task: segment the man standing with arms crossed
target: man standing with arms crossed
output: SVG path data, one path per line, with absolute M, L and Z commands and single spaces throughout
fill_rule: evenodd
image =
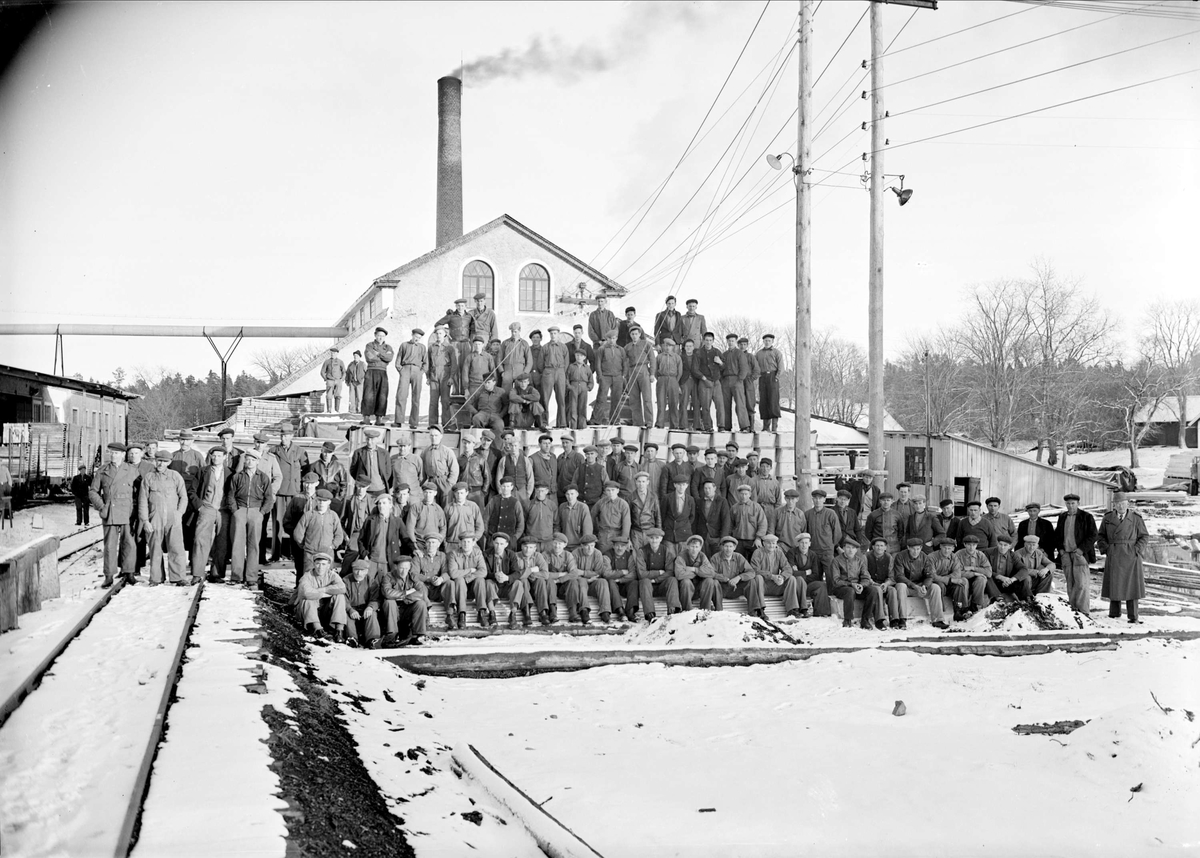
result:
M 374 340 L 364 347 L 366 362 L 362 402 L 362 414 L 364 422 L 369 425 L 375 423 L 382 425 L 386 419 L 387 412 L 388 388 L 387 369 L 394 357 L 394 349 L 384 341 L 389 332 L 384 327 L 375 327 Z
M 1099 530 L 1091 513 L 1079 510 L 1080 497 L 1072 492 L 1063 497 L 1068 510 L 1060 516 L 1055 531 L 1054 547 L 1058 549 L 1059 563 L 1065 577 L 1070 605 L 1075 610 L 1085 614 L 1090 614 L 1090 579 L 1089 564 L 1096 561 L 1095 546 Z
M 408 398 L 411 393 L 412 401 L 409 423 L 410 428 L 415 429 L 419 421 L 419 416 L 422 381 L 426 365 L 427 351 L 421 339 L 424 335 L 424 330 L 418 327 L 412 330 L 410 341 L 401 344 L 397 352 L 395 364 L 399 374 L 394 415 L 394 424 L 398 427 L 403 424 Z M 433 407 L 431 402 L 430 410 L 432 414 Z
M 270 451 L 280 469 L 281 479 L 276 494 L 272 525 L 272 552 L 271 563 L 281 562 L 291 556 L 291 552 L 284 549 L 284 538 L 283 521 L 293 496 L 300 493 L 300 482 L 302 475 L 302 467 L 306 459 L 305 452 L 293 443 L 295 430 L 290 423 L 285 423 L 281 428 L 281 443 L 273 447 Z M 386 371 L 384 371 L 384 387 L 386 395 Z
M 345 377 L 349 394 L 349 409 L 351 413 L 360 413 L 366 366 L 362 358 L 362 351 L 354 350 L 352 361 L 347 368 Z
M 614 331 L 613 339 L 615 344 L 618 321 L 614 314 L 607 309 L 607 298 L 603 293 L 596 297 L 596 308 L 588 317 L 587 333 L 594 348 L 598 349 L 603 341 L 607 338 L 608 331 Z

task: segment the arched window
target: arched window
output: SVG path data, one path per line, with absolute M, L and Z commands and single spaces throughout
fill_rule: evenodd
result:
M 494 292 L 494 278 L 492 268 L 486 263 L 479 260 L 472 260 L 465 268 L 463 273 L 462 296 L 470 302 L 468 306 L 474 308 L 474 296 L 481 292 L 486 294 L 487 305 L 489 309 L 495 309 Z
M 530 263 L 521 270 L 519 276 L 519 312 L 550 312 L 550 281 L 548 271 L 542 266 L 535 263 Z

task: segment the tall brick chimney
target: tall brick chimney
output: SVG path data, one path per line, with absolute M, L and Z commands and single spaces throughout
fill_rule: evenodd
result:
M 458 77 L 447 76 L 438 79 L 438 118 L 439 122 L 437 164 L 436 237 L 436 248 L 461 236 L 463 232 L 462 162 L 461 143 L 461 104 L 462 82 Z

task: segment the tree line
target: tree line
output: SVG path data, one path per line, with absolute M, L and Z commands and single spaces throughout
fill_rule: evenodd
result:
M 1140 318 L 1118 319 L 1075 279 L 1061 276 L 1048 261 L 1037 260 L 1026 277 L 994 281 L 970 289 L 963 314 L 953 323 L 932 332 L 910 335 L 897 357 L 885 364 L 885 400 L 888 411 L 907 431 L 963 434 L 1002 449 L 1024 441 L 1036 446 L 1038 460 L 1062 465 L 1071 449 L 1128 447 L 1133 468 L 1138 466 L 1137 445 L 1149 440 L 1186 447 L 1187 394 L 1200 392 L 1200 300 L 1152 302 Z M 864 415 L 867 401 L 867 355 L 861 345 L 819 328 L 812 336 L 813 413 L 854 424 Z M 1178 436 L 1163 438 L 1152 424 L 1137 424 L 1138 412 L 1150 412 L 1166 402 L 1180 415 Z M 713 318 L 715 329 L 746 332 L 754 347 L 769 324 L 744 317 Z M 794 334 L 788 330 L 777 341 L 787 365 L 780 389 L 793 390 Z M 1136 325 L 1136 349 L 1128 353 L 1122 324 Z

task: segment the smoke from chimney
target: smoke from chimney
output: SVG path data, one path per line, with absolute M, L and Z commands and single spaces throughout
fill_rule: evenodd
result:
M 461 104 L 462 82 L 457 76 L 448 76 L 438 79 L 438 122 L 436 221 L 436 248 L 463 236 L 462 152 L 461 147 Z
M 704 23 L 707 16 L 691 4 L 659 3 L 636 3 L 629 6 L 629 13 L 621 23 L 609 46 L 589 43 L 573 47 L 565 45 L 559 38 L 537 36 L 524 48 L 507 48 L 497 53 L 479 58 L 465 65 L 462 70 L 464 80 L 471 86 L 481 86 L 500 78 L 521 78 L 540 75 L 551 76 L 568 83 L 574 83 L 591 74 L 605 72 L 644 52 L 653 40 L 661 41 L 665 31 L 678 26 L 695 29 Z

